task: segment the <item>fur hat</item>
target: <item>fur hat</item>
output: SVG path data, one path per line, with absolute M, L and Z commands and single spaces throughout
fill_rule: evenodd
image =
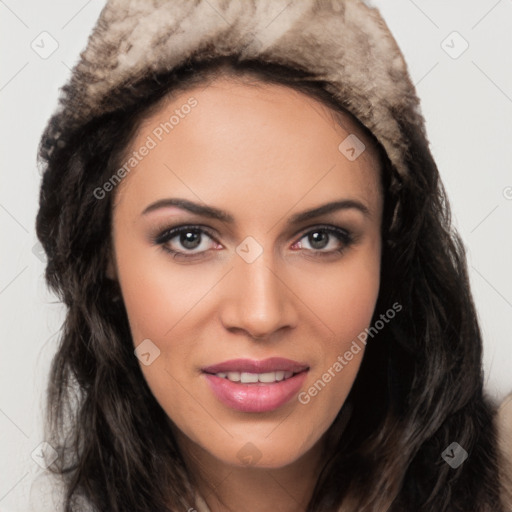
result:
M 410 131 L 419 132 L 425 141 L 424 121 L 419 110 L 419 103 L 402 54 L 378 11 L 359 0 L 274 0 L 270 1 L 254 0 L 109 0 L 103 10 L 68 84 L 63 89 L 59 110 L 50 123 L 43 137 L 41 148 L 43 156 L 50 156 L 56 145 L 64 146 L 68 136 L 85 123 L 118 107 L 122 102 L 122 89 L 153 73 L 168 71 L 190 61 L 202 61 L 223 56 L 233 56 L 239 60 L 256 59 L 304 70 L 314 75 L 346 110 L 352 114 L 373 133 L 384 148 L 398 177 L 407 176 L 410 172 L 407 160 L 411 152 Z

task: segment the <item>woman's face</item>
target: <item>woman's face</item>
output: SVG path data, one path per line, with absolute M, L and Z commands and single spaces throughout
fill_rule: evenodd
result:
M 379 290 L 382 202 L 377 151 L 347 116 L 342 127 L 334 121 L 330 110 L 317 101 L 284 86 L 244 84 L 220 77 L 207 87 L 191 89 L 165 102 L 141 126 L 130 147 L 114 202 L 113 229 L 114 252 L 110 275 L 119 280 L 140 365 L 151 391 L 171 420 L 180 440 L 228 464 L 277 468 L 292 463 L 312 449 L 332 423 L 343 404 L 357 374 L 365 347 L 356 337 L 369 326 Z

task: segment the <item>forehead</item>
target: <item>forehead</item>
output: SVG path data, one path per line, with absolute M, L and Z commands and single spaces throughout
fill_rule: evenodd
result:
M 309 130 L 306 122 L 313 115 L 326 124 L 325 128 L 330 127 L 334 130 L 339 130 L 341 126 L 345 132 L 354 133 L 365 142 L 367 151 L 365 156 L 378 159 L 378 149 L 373 139 L 368 137 L 361 125 L 351 114 L 341 109 L 334 110 L 319 99 L 305 92 L 283 84 L 267 82 L 249 75 L 238 75 L 225 73 L 210 80 L 204 85 L 195 86 L 188 89 L 167 95 L 160 103 L 155 111 L 141 123 L 141 129 L 147 129 L 161 117 L 160 113 L 166 110 L 180 109 L 191 96 L 200 101 L 202 112 L 208 109 L 211 114 L 217 114 L 219 120 L 225 119 L 241 106 L 245 114 L 251 116 L 249 122 L 253 124 L 257 123 L 259 111 L 263 108 L 266 116 L 271 109 L 276 114 L 275 118 L 283 114 L 283 124 L 288 124 L 287 132 L 294 127 Z
M 136 151 L 151 139 L 153 147 L 119 187 L 120 196 L 130 191 L 142 199 L 150 200 L 148 196 L 178 190 L 188 195 L 192 193 L 203 200 L 223 200 L 228 192 L 234 191 L 258 202 L 258 194 L 269 198 L 278 196 L 290 206 L 301 196 L 322 197 L 329 191 L 347 190 L 376 201 L 380 182 L 380 162 L 376 146 L 349 114 L 335 112 L 317 99 L 286 86 L 260 82 L 245 83 L 237 79 L 221 77 L 204 86 L 192 88 L 165 98 L 141 124 L 128 152 Z M 355 146 L 356 155 L 346 152 L 348 146 Z

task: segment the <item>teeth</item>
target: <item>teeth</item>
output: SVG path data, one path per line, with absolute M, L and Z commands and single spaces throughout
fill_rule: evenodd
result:
M 243 383 L 253 383 L 258 382 L 258 380 L 259 374 L 255 374 L 246 372 L 241 372 L 240 377 L 240 381 Z
M 293 371 L 283 371 L 279 371 L 262 373 L 238 372 L 220 372 L 216 374 L 216 376 L 227 379 L 233 382 L 250 383 L 255 383 L 259 382 L 264 383 L 269 383 L 278 382 L 289 378 L 293 375 Z
M 277 381 L 277 379 L 276 372 L 269 372 L 265 373 L 262 373 L 258 375 L 254 374 L 259 382 L 266 383 L 271 383 Z
M 227 374 L 227 378 L 232 381 L 235 382 L 239 382 L 241 377 L 240 376 L 240 372 L 228 372 Z

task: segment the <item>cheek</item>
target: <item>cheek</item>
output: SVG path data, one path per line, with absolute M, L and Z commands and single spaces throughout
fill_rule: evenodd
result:
M 193 266 L 178 266 L 158 248 L 139 250 L 136 244 L 120 236 L 116 244 L 118 276 L 127 313 L 134 346 L 145 346 L 144 352 L 151 352 L 150 364 L 146 365 L 141 358 L 141 370 L 155 398 L 173 421 L 186 431 L 190 430 L 187 425 L 188 419 L 198 417 L 197 403 L 191 399 L 187 391 L 193 368 L 197 367 L 197 355 L 201 348 L 198 341 L 201 328 L 204 324 L 203 309 L 207 302 L 206 298 L 218 279 L 211 271 L 205 271 Z
M 215 313 L 216 285 L 225 269 L 212 269 L 211 265 L 179 266 L 160 248 L 140 247 L 121 232 L 116 242 L 118 276 L 129 322 L 134 348 L 144 343 L 151 353 L 151 363 L 147 365 L 141 360 L 141 370 L 155 398 L 173 420 L 198 416 L 188 393 L 190 379 L 197 378 L 200 362 L 205 362 L 199 357 L 204 351 L 201 341 L 206 337 L 202 334 Z
M 306 296 L 311 309 L 321 318 L 327 327 L 343 339 L 357 334 L 356 330 L 361 326 L 365 327 L 370 320 L 374 309 L 379 289 L 379 265 L 367 265 L 362 264 L 344 268 L 339 271 L 321 278 L 317 276 L 308 281 L 310 291 Z
M 178 266 L 172 260 L 172 256 L 165 254 L 161 248 L 155 247 L 150 249 L 146 247 L 138 248 L 137 243 L 130 243 L 130 239 L 120 236 L 116 243 L 118 276 L 133 338 L 134 346 L 147 338 L 161 341 L 165 339 L 175 339 L 173 333 L 181 327 L 182 323 L 187 323 L 189 314 L 214 285 L 216 276 L 206 270 L 191 266 Z
M 368 335 L 367 331 L 373 315 L 380 287 L 380 245 L 376 244 L 371 250 L 361 253 L 352 260 L 347 259 L 344 264 L 330 274 L 304 283 L 310 290 L 308 304 L 313 312 L 319 317 L 331 334 L 327 337 L 317 337 L 311 348 L 317 355 L 318 363 L 310 375 L 302 394 L 297 397 L 308 413 L 316 416 L 322 424 L 320 428 L 327 429 L 334 419 L 345 401 L 359 370 L 364 354 Z
M 340 263 L 323 272 L 314 274 L 305 274 L 308 278 L 302 278 L 302 296 L 307 297 L 307 303 L 314 314 L 318 316 L 331 334 L 323 348 L 328 353 L 342 350 L 368 326 L 373 315 L 380 287 L 380 239 L 376 236 L 358 250 L 348 254 Z

